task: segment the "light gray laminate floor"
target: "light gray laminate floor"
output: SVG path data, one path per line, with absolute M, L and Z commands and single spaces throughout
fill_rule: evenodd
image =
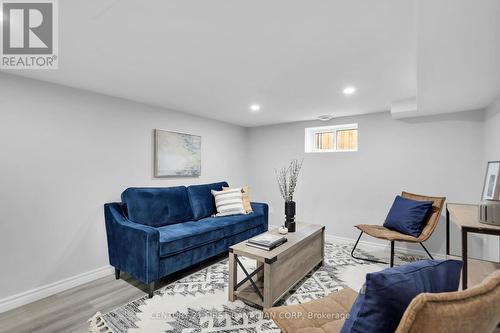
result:
M 29 332 L 45 332 L 49 333 L 68 332 L 88 332 L 88 325 L 87 320 L 98 311 L 105 313 L 113 309 L 145 295 L 147 287 L 125 273 L 121 273 L 121 280 L 115 280 L 114 274 L 108 276 L 65 291 L 10 311 L 0 314 L 0 332 L 18 333 Z M 225 256 L 218 256 L 193 269 L 184 271 L 161 280 L 157 285 L 158 288 L 211 264 L 219 261 Z
M 115 308 L 125 304 L 146 294 L 146 286 L 123 272 L 120 280 L 115 280 L 114 274 L 65 291 L 10 311 L 0 314 L 0 333 L 9 332 L 17 333 L 30 332 L 48 332 L 52 333 L 65 332 L 88 332 L 87 320 L 98 311 L 105 313 Z M 483 280 L 485 276 L 494 270 L 500 268 L 499 264 L 472 260 L 469 263 L 469 285 L 473 286 Z M 195 268 L 178 273 L 160 281 L 156 287 L 159 288 L 180 278 L 221 260 L 228 255 L 221 255 L 203 263 Z

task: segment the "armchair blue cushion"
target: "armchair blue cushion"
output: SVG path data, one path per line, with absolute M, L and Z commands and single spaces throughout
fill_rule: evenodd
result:
M 124 190 L 121 203 L 108 203 L 104 205 L 109 258 L 110 264 L 120 271 L 124 271 L 141 281 L 149 284 L 167 275 L 196 264 L 211 257 L 227 251 L 230 246 L 268 230 L 268 205 L 263 203 L 251 203 L 254 212 L 247 215 L 239 215 L 220 217 L 210 217 L 215 208 L 210 189 L 220 189 L 228 184 L 225 182 L 191 186 L 188 188 L 181 186 L 167 188 L 131 188 Z
M 349 317 L 342 328 L 341 333 L 360 333 L 369 332 L 378 333 L 395 331 L 407 307 L 414 297 L 423 292 L 435 293 L 457 291 L 459 283 L 462 261 L 452 260 L 423 260 L 400 266 L 386 269 L 380 272 L 366 274 L 366 283 L 351 309 Z
M 221 182 L 217 183 L 208 184 L 200 185 L 192 185 L 187 188 L 188 193 L 189 197 L 189 201 L 191 204 L 194 220 L 198 220 L 203 218 L 208 217 L 215 213 L 215 202 L 211 192 L 213 190 L 217 191 L 221 191 L 223 187 L 228 187 L 227 182 Z
M 424 224 L 427 216 L 431 210 L 433 201 L 418 201 L 405 198 L 397 195 L 384 223 L 384 227 L 415 237 L 419 237 L 425 225 Z
M 128 216 L 129 220 L 136 223 L 157 227 L 192 220 L 192 212 L 187 193 L 186 187 L 182 186 L 177 187 L 163 188 L 128 188 L 122 194 L 122 202 L 126 204 Z

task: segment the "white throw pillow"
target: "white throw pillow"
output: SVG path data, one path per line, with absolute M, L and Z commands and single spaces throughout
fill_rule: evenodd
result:
M 232 189 L 223 191 L 218 191 L 212 190 L 211 192 L 214 196 L 217 212 L 216 216 L 222 216 L 242 214 L 246 213 L 244 209 L 242 195 L 242 190 L 243 189 L 239 188 Z

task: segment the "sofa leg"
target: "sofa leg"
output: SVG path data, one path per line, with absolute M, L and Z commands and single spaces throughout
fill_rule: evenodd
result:
M 152 298 L 153 297 L 155 282 L 152 282 L 148 284 L 148 294 L 149 298 Z
M 120 279 L 120 270 L 116 268 L 115 269 L 115 278 L 116 280 Z
M 393 241 L 395 240 L 391 241 L 391 252 L 390 257 L 391 255 L 390 260 L 390 267 L 393 267 L 394 265 L 394 245 L 395 241 Z

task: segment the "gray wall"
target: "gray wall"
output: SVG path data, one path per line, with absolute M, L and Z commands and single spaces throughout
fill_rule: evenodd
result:
M 500 115 L 499 102 L 487 110 L 485 123 L 482 111 L 406 120 L 394 120 L 386 113 L 336 119 L 329 122 L 304 122 L 248 129 L 106 96 L 8 75 L 0 73 L 0 253 L 2 272 L 0 276 L 0 299 L 108 265 L 102 203 L 118 200 L 122 190 L 129 186 L 166 186 L 226 180 L 235 185 L 251 184 L 252 200 L 270 203 L 271 224 L 280 224 L 283 219 L 283 206 L 274 178 L 274 169 L 283 166 L 293 157 L 304 157 L 304 169 L 299 181 L 296 200 L 299 220 L 326 224 L 328 234 L 350 238 L 358 236 L 352 225 L 359 223 L 382 223 L 396 193 L 405 190 L 434 195 L 446 195 L 450 202 L 475 202 L 480 196 L 486 160 L 498 159 Z M 152 132 L 154 127 L 202 135 L 202 174 L 201 178 L 157 179 L 152 178 Z M 304 127 L 351 122 L 359 122 L 360 150 L 355 153 L 304 154 Z M 444 224 L 442 223 L 428 244 L 433 252 L 444 252 Z M 471 247 L 477 256 L 484 255 L 481 237 L 471 237 Z M 453 250 L 458 253 L 459 246 L 457 230 L 453 230 Z M 496 254 L 494 247 L 486 256 Z
M 245 128 L 83 91 L 2 74 L 0 78 L 0 148 L 1 155 L 0 172 L 0 256 L 1 260 L 0 299 L 24 291 L 108 265 L 108 261 L 103 213 L 103 203 L 118 200 L 122 190 L 129 186 L 166 186 L 227 180 L 231 184 L 239 185 L 248 182 L 245 155 L 246 133 Z M 154 127 L 202 135 L 202 174 L 201 178 L 152 179 L 152 132 Z
M 486 110 L 485 115 L 484 138 L 484 154 L 485 158 L 483 167 L 485 170 L 487 161 L 500 161 L 500 98 L 499 98 L 491 104 Z M 497 236 L 488 236 L 488 242 L 492 245 L 485 248 L 485 256 L 500 258 L 500 242 Z
M 495 160 L 496 161 L 500 160 L 500 97 L 486 109 L 485 120 L 485 156 L 487 161 Z
M 483 143 L 483 111 L 476 111 L 438 116 L 399 120 L 393 119 L 388 112 L 354 117 L 338 118 L 328 122 L 309 121 L 249 129 L 249 159 L 250 183 L 254 190 L 251 197 L 271 204 L 271 223 L 281 224 L 283 220 L 283 204 L 274 178 L 274 169 L 285 165 L 293 158 L 304 158 L 303 170 L 296 190 L 297 216 L 299 220 L 326 225 L 327 234 L 349 238 L 356 238 L 358 233 L 353 226 L 361 223 L 382 224 L 395 196 L 403 190 L 430 195 L 446 196 L 449 202 L 479 202 L 484 171 L 482 147 Z M 349 123 L 359 123 L 359 152 L 304 153 L 304 128 L 318 126 Z M 430 251 L 444 253 L 444 218 L 428 243 Z M 481 256 L 481 237 L 471 237 L 471 247 L 474 254 Z M 460 244 L 457 230 L 453 230 L 453 251 L 459 254 Z

